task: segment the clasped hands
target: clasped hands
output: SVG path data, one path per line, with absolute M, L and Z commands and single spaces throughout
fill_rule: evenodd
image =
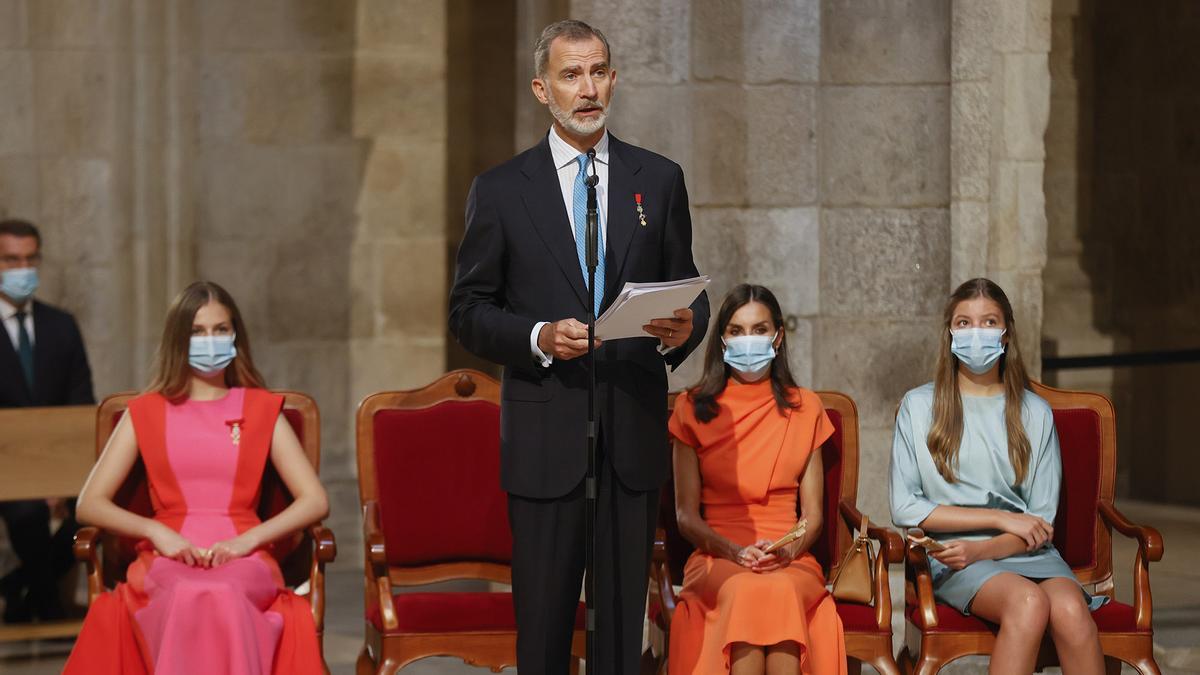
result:
M 764 549 L 772 545 L 772 541 L 768 539 L 761 539 L 750 545 L 743 547 L 737 551 L 734 557 L 734 562 L 757 573 L 771 572 L 788 567 L 791 563 L 802 551 L 804 539 L 802 538 L 781 547 L 770 553 L 764 553 Z
M 1024 542 L 1026 552 L 1037 551 L 1053 539 L 1053 526 L 1040 517 L 1024 513 L 1002 512 L 997 515 L 997 529 L 1021 538 Z M 953 570 L 960 570 L 972 563 L 987 557 L 985 547 L 989 543 L 985 540 L 951 540 L 944 543 L 945 548 L 940 551 L 930 551 L 929 555 Z
M 159 522 L 148 538 L 161 556 L 175 560 L 189 566 L 210 568 L 238 558 L 246 557 L 260 545 L 246 533 L 214 544 L 209 549 L 197 547 L 179 533 Z
M 559 360 L 573 359 L 588 353 L 587 325 L 573 318 L 568 318 L 541 326 L 537 340 L 538 348 L 545 354 Z M 693 312 L 690 308 L 675 309 L 673 317 L 655 319 L 642 327 L 648 335 L 659 338 L 665 347 L 672 348 L 683 345 L 689 338 L 693 330 Z M 603 342 L 597 338 L 594 342 L 595 348 L 599 348 Z

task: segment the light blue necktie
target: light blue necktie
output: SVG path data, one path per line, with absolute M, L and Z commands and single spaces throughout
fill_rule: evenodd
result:
M 577 251 L 585 286 L 587 282 L 586 237 L 587 189 L 585 182 L 588 159 L 587 154 L 580 154 L 577 158 L 579 169 L 574 185 L 573 196 L 573 209 L 575 236 L 577 247 Z M 595 303 L 595 310 L 598 316 L 600 310 L 605 288 L 605 252 L 603 230 L 598 217 L 598 248 L 598 262 L 595 274 L 595 286 L 593 292 Z

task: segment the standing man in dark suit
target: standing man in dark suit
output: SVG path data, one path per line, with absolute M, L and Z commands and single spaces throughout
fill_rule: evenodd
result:
M 32 299 L 38 285 L 38 267 L 41 261 L 41 235 L 33 224 L 19 220 L 0 220 L 0 317 L 4 330 L 0 337 L 0 408 L 94 404 L 91 375 L 81 335 L 73 316 L 59 309 Z M 57 581 L 74 564 L 70 546 L 77 526 L 71 512 L 53 537 L 49 530 L 52 500 L 0 502 L 0 515 L 4 520 L 20 566 L 0 581 L 6 601 L 4 616 L 6 622 L 63 618 L 64 612 L 57 591 Z M 62 505 L 70 513 L 71 504 Z
M 585 176 L 598 175 L 600 259 L 594 292 L 598 316 L 626 282 L 655 282 L 696 277 L 688 201 L 681 168 L 669 159 L 617 140 L 604 129 L 616 78 L 607 41 L 600 32 L 579 21 L 561 21 L 545 28 L 535 49 L 534 95 L 549 108 L 554 123 L 542 142 L 475 179 L 466 206 L 467 228 L 459 250 L 449 318 L 451 332 L 470 351 L 504 366 L 501 413 L 501 485 L 509 494 L 509 515 L 513 536 L 513 584 L 518 632 L 518 666 L 523 675 L 568 672 L 571 640 L 584 566 L 587 386 L 585 317 L 593 289 L 587 289 L 584 262 Z M 648 336 L 596 344 L 599 421 L 596 573 L 597 673 L 637 673 L 640 658 L 648 566 L 660 487 L 671 469 L 666 442 L 666 366 L 677 367 L 703 339 L 710 313 L 706 294 L 692 304 L 644 327 Z M 595 149 L 594 166 L 588 159 L 587 150 Z

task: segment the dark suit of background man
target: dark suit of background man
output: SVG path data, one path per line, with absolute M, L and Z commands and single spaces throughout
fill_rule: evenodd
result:
M 91 375 L 81 335 L 74 318 L 64 311 L 32 299 L 38 283 L 37 271 L 41 258 L 41 237 L 35 226 L 22 220 L 0 220 L 0 316 L 4 329 L 0 334 L 0 408 L 94 404 Z M 49 529 L 52 501 L 36 500 L 0 502 L 0 516 L 4 519 L 12 545 L 21 565 L 0 581 L 5 600 L 5 622 L 61 618 L 64 612 L 57 593 L 57 581 L 72 566 L 71 542 L 77 527 L 69 503 L 63 506 L 68 512 L 61 528 L 52 536 Z
M 567 673 L 574 616 L 583 577 L 587 399 L 585 318 L 589 296 L 583 264 L 584 192 L 580 168 L 590 147 L 596 150 L 602 261 L 595 286 L 600 314 L 627 281 L 654 282 L 695 277 L 687 194 L 680 166 L 662 156 L 622 142 L 606 132 L 605 123 L 616 77 L 604 35 L 581 22 L 565 21 L 546 27 L 535 50 L 534 95 L 548 106 L 554 120 L 549 134 L 537 145 L 475 179 L 466 204 L 467 228 L 459 250 L 450 306 L 450 329 L 467 350 L 504 366 L 501 414 L 501 485 L 509 494 L 509 517 L 514 540 L 513 579 L 518 630 L 518 667 L 522 674 Z M 659 491 L 670 469 L 666 443 L 666 366 L 677 367 L 702 340 L 710 316 L 706 294 L 691 305 L 646 327 L 647 337 L 604 342 L 596 351 L 599 416 L 597 557 L 597 673 L 637 673 L 641 644 L 648 565 Z

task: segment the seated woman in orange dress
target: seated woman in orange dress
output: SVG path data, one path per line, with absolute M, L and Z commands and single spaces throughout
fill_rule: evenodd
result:
M 734 288 L 723 302 L 706 352 L 703 377 L 698 384 L 678 397 L 669 426 L 673 438 L 677 521 L 682 535 L 697 547 L 685 566 L 683 586 L 673 620 L 668 660 L 670 673 L 798 673 L 831 675 L 847 673 L 842 626 L 818 561 L 808 552 L 822 528 L 823 470 L 819 448 L 834 430 L 817 395 L 796 385 L 788 365 L 787 343 L 781 309 L 774 295 L 764 287 L 744 284 Z M 803 537 L 769 554 L 763 550 L 798 524 L 797 497 L 806 527 Z
M 100 596 L 90 609 L 64 672 L 123 675 L 138 673 L 321 674 L 324 670 L 309 604 L 283 587 L 281 572 L 265 546 L 326 516 L 327 496 L 282 411 L 283 398 L 267 391 L 252 361 L 246 328 L 230 295 L 214 283 L 196 282 L 179 294 L 169 311 L 149 392 L 132 400 L 78 497 L 78 519 L 117 534 L 138 539 L 138 558 L 127 569 L 127 582 Z M 155 512 L 151 519 L 118 507 L 112 498 L 140 457 L 144 464 Z M 255 512 L 266 462 L 270 461 L 295 499 L 284 511 L 261 523 Z

